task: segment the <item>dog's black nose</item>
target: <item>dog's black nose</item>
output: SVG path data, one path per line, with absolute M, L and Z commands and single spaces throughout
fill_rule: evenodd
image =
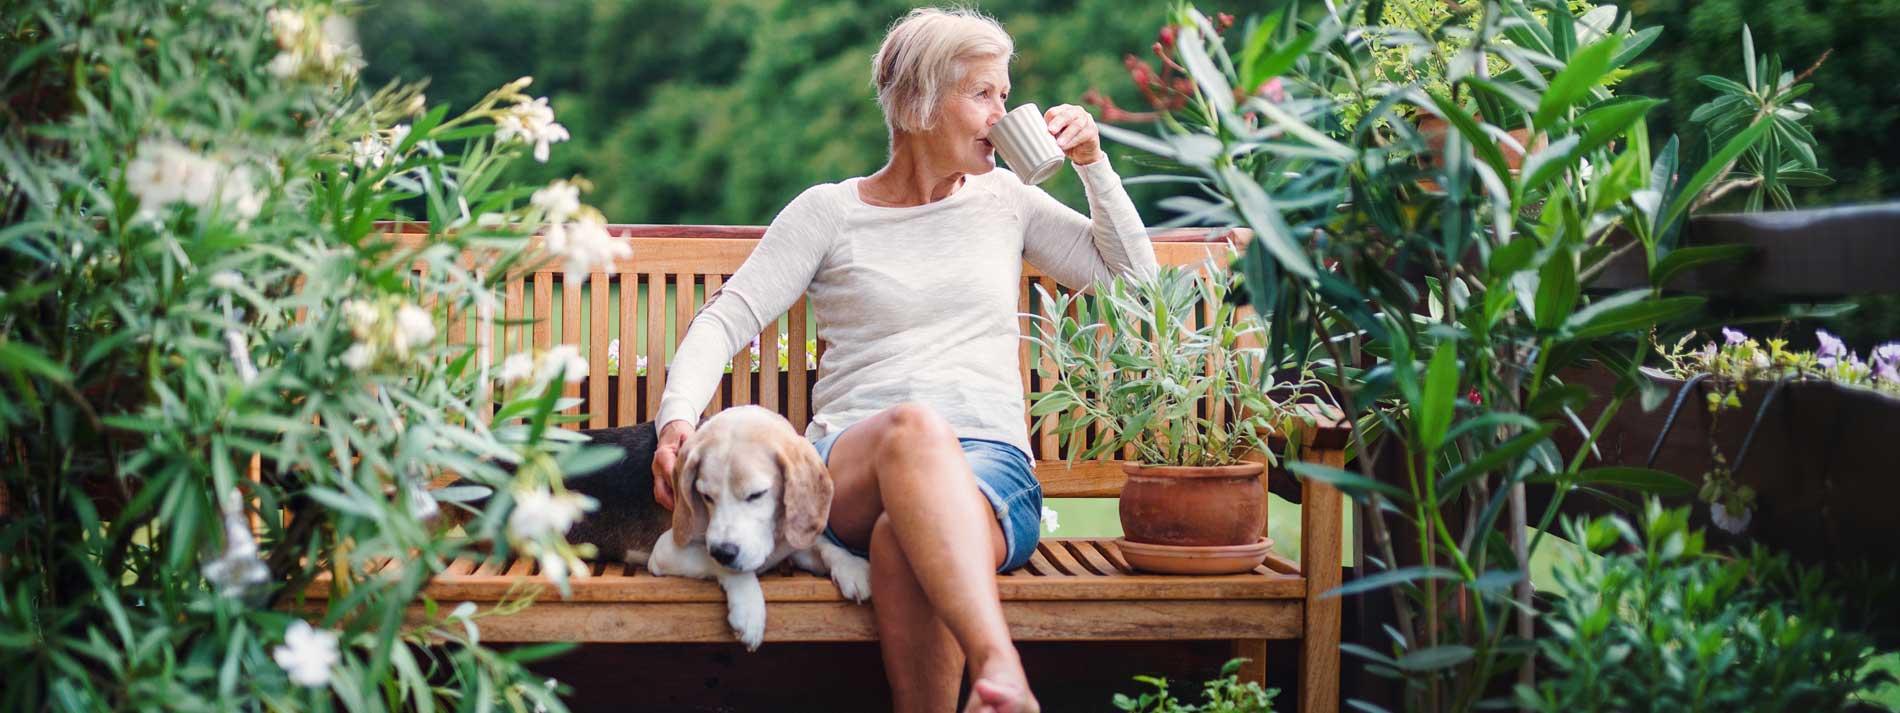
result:
M 722 565 L 730 566 L 737 557 L 739 553 L 738 548 L 731 544 L 716 544 L 709 547 L 710 553 L 714 559 Z

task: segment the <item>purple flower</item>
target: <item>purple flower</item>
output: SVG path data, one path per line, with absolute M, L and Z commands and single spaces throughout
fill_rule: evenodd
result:
M 1745 334 L 1727 327 L 1723 327 L 1722 331 L 1726 344 L 1732 346 L 1742 344 L 1747 338 Z
M 1900 364 L 1893 361 L 1876 361 L 1874 367 L 1874 375 L 1876 379 L 1895 384 L 1900 384 Z
M 1875 347 L 1872 353 L 1872 359 L 1876 365 L 1884 364 L 1900 364 L 1900 342 L 1890 342 Z
M 1837 364 L 1841 358 L 1848 354 L 1846 346 L 1842 340 L 1824 330 L 1817 329 L 1816 334 L 1820 344 L 1817 354 L 1819 365 L 1825 368 L 1830 368 Z

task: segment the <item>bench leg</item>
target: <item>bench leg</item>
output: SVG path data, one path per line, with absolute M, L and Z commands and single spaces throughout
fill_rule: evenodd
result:
M 1300 663 L 1299 713 L 1334 713 L 1339 709 L 1340 647 L 1342 603 L 1341 598 L 1322 596 L 1340 585 L 1342 580 L 1341 557 L 1343 526 L 1341 493 L 1331 485 L 1313 479 L 1303 482 L 1301 565 L 1308 589 L 1304 605 L 1304 625 Z M 1323 448 L 1316 454 L 1322 464 L 1343 468 L 1343 451 Z
M 1266 668 L 1267 639 L 1240 639 L 1231 642 L 1231 658 L 1242 658 L 1246 659 L 1237 672 L 1239 683 L 1255 682 L 1265 686 Z

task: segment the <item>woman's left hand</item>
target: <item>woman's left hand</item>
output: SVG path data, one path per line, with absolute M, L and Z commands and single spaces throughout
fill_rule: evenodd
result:
M 1058 145 L 1062 149 L 1069 160 L 1078 165 L 1090 164 L 1103 158 L 1098 127 L 1093 116 L 1084 108 L 1070 103 L 1046 109 L 1045 120 Z

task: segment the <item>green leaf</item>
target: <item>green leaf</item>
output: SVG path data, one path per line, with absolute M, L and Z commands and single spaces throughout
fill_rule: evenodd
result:
M 1106 124 L 1099 124 L 1098 128 L 1099 134 L 1104 138 L 1133 147 L 1151 154 L 1172 160 L 1176 159 L 1175 150 L 1167 142 L 1145 134 Z
M 1370 479 L 1363 475 L 1338 468 L 1310 462 L 1295 461 L 1286 463 L 1287 469 L 1303 479 L 1310 479 L 1329 484 L 1351 494 L 1377 492 L 1402 503 L 1411 501 L 1411 495 L 1395 485 Z
M 1242 83 L 1248 95 L 1256 94 L 1263 83 L 1274 77 L 1284 74 L 1302 57 L 1306 55 L 1318 36 L 1313 30 L 1307 30 L 1272 54 L 1256 58 L 1255 62 L 1243 65 L 1244 76 L 1249 78 Z
M 1262 187 L 1249 175 L 1230 166 L 1222 168 L 1220 175 L 1233 197 L 1241 215 L 1255 232 L 1255 238 L 1247 249 L 1264 249 L 1275 259 L 1279 268 L 1293 275 L 1310 280 L 1315 278 L 1316 273 L 1306 253 L 1292 238 L 1292 232 Z
M 1706 298 L 1698 296 L 1684 296 L 1647 300 L 1647 291 L 1637 290 L 1637 300 L 1617 302 L 1617 298 L 1627 297 L 1630 293 L 1602 300 L 1576 313 L 1565 324 L 1564 330 L 1571 338 L 1588 339 L 1626 332 L 1644 332 L 1651 326 L 1674 319 L 1699 308 L 1706 302 Z
M 17 342 L 0 341 L 0 367 L 10 371 L 35 374 L 56 381 L 70 381 L 70 375 L 64 367 L 53 361 L 34 345 Z
M 1763 136 L 1771 128 L 1771 122 L 1759 120 L 1735 136 L 1715 155 L 1710 158 L 1687 183 L 1683 184 L 1665 214 L 1660 226 L 1666 229 L 1684 216 L 1708 184 L 1725 172 L 1733 161 Z
M 1527 267 L 1535 256 L 1539 245 L 1533 238 L 1521 236 L 1494 250 L 1489 259 L 1488 268 L 1491 275 L 1495 277 L 1505 277 Z
M 1754 252 L 1755 248 L 1747 245 L 1725 245 L 1703 246 L 1676 249 L 1658 262 L 1652 272 L 1651 284 L 1658 288 L 1666 287 L 1679 273 L 1700 265 L 1741 258 Z
M 1583 137 L 1573 134 L 1553 142 L 1543 149 L 1528 156 L 1524 161 L 1520 171 L 1521 179 L 1516 193 L 1520 203 L 1534 191 L 1539 190 L 1560 176 L 1566 169 L 1575 164 L 1580 154 L 1577 150 Z
M 1661 34 L 1663 28 L 1659 26 L 1646 28 L 1637 32 L 1626 40 L 1611 62 L 1611 68 L 1619 68 L 1625 66 L 1632 61 L 1652 44 Z
M 1261 76 L 1261 62 L 1271 37 L 1278 29 L 1284 17 L 1285 9 L 1281 8 L 1263 17 L 1252 29 L 1244 45 L 1240 60 L 1242 83 L 1248 94 L 1254 93 L 1269 76 Z
M 1541 330 L 1555 330 L 1570 317 L 1580 290 L 1572 254 L 1567 250 L 1560 249 L 1547 258 L 1539 273 L 1539 282 L 1535 299 L 1535 324 Z
M 1475 652 L 1470 646 L 1450 644 L 1426 648 L 1410 652 L 1398 659 L 1397 666 L 1405 671 L 1418 672 L 1433 671 L 1452 667 L 1471 659 Z
M 1227 83 L 1227 78 L 1215 65 L 1207 53 L 1207 41 L 1220 42 L 1218 37 L 1205 41 L 1197 25 L 1186 25 L 1179 28 L 1176 45 L 1177 53 L 1189 74 L 1198 86 L 1203 97 L 1213 104 L 1218 114 L 1225 116 L 1233 111 L 1234 97 L 1232 87 Z
M 1565 111 L 1588 96 L 1593 88 L 1602 83 L 1611 69 L 1611 63 L 1621 45 L 1622 38 L 1618 35 L 1611 35 L 1578 50 L 1570 58 L 1568 64 L 1553 77 L 1539 104 L 1533 119 L 1534 127 L 1548 131 Z
M 1460 107 L 1448 98 L 1437 92 L 1431 92 L 1429 95 L 1439 114 L 1464 137 L 1465 141 L 1470 144 L 1480 159 L 1492 167 L 1499 176 L 1509 176 L 1509 166 L 1496 141 L 1486 134 L 1476 121 Z
M 1580 155 L 1586 155 L 1598 148 L 1624 135 L 1653 108 L 1663 103 L 1662 99 L 1634 98 L 1621 98 L 1597 105 L 1578 117 L 1573 126 L 1581 129 L 1584 137 L 1575 151 Z
M 1515 461 L 1538 444 L 1545 441 L 1556 430 L 1556 425 L 1542 424 L 1533 430 L 1519 435 L 1493 448 L 1484 451 L 1479 457 L 1458 466 L 1445 475 L 1437 488 L 1440 500 L 1451 497 L 1467 483 Z
M 1455 571 L 1440 567 L 1411 566 L 1384 571 L 1351 581 L 1324 593 L 1322 597 L 1348 596 L 1381 589 L 1395 584 L 1414 583 L 1430 579 L 1459 581 L 1463 578 Z
M 1429 364 L 1416 414 L 1418 432 L 1423 446 L 1430 450 L 1436 450 L 1442 442 L 1452 417 L 1459 377 L 1456 342 L 1445 341 L 1438 345 Z
M 1696 486 L 1691 482 L 1673 474 L 1650 468 L 1619 466 L 1585 469 L 1571 479 L 1574 484 L 1619 487 L 1662 496 L 1686 496 L 1696 493 Z

